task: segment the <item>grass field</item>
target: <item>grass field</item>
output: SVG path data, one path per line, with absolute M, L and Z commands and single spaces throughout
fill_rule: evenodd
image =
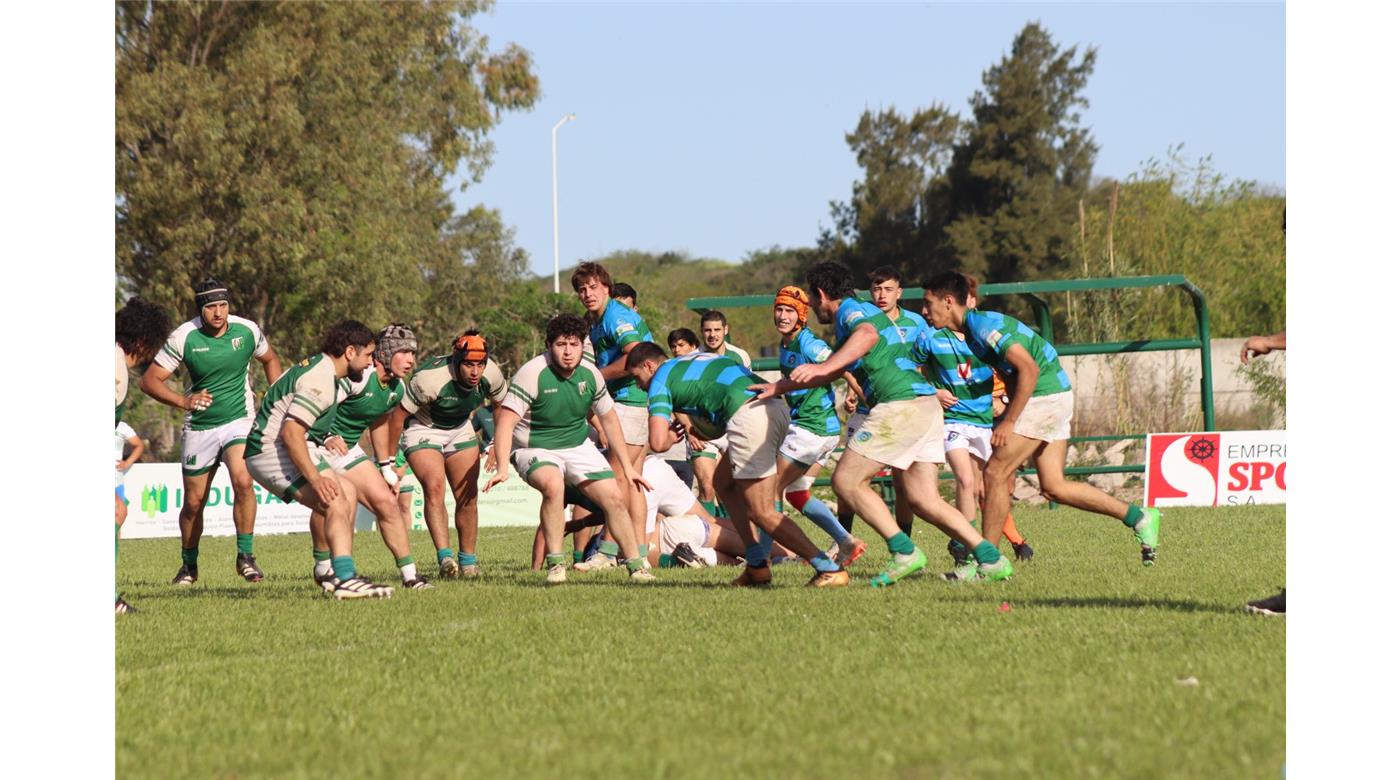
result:
M 887 556 L 877 548 L 854 567 L 862 585 L 834 591 L 804 590 L 807 566 L 775 568 L 775 588 L 755 593 L 723 587 L 738 569 L 664 570 L 653 587 L 631 587 L 617 571 L 572 575 L 569 585 L 549 590 L 528 566 L 529 529 L 482 529 L 480 549 L 485 578 L 372 602 L 337 603 L 312 588 L 309 536 L 260 537 L 256 553 L 269 578 L 255 586 L 235 578 L 233 538 L 205 540 L 198 585 L 181 591 L 166 584 L 179 565 L 178 540 L 129 541 L 121 549 L 120 589 L 143 613 L 117 619 L 117 770 L 130 777 L 714 776 L 893 777 L 1280 777 L 1285 745 L 1285 619 L 1246 616 L 1240 604 L 1273 593 L 1285 579 L 1283 507 L 1168 510 L 1158 566 L 1144 569 L 1127 529 L 1077 510 L 1017 509 L 1017 519 L 1038 556 L 1006 584 L 952 585 L 926 574 L 880 592 L 863 585 Z M 376 534 L 357 537 L 359 568 L 375 580 L 397 583 L 396 571 Z M 923 525 L 914 536 L 941 572 L 947 562 L 941 534 Z M 421 533 L 413 539 L 420 564 L 431 564 L 431 544 Z

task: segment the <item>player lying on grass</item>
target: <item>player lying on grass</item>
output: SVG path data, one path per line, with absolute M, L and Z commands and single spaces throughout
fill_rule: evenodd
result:
M 660 456 L 652 455 L 645 460 L 642 475 L 652 489 L 646 493 L 648 517 L 649 563 L 659 567 L 681 566 L 692 567 L 743 563 L 744 545 L 729 520 L 713 518 Z M 592 502 L 572 488 L 565 488 L 564 502 L 574 507 L 573 517 L 563 525 L 566 534 L 583 535 L 604 523 L 604 516 Z M 543 528 L 537 532 L 531 568 L 539 569 L 546 559 Z M 780 545 L 774 545 L 774 560 L 786 558 L 796 560 L 796 555 Z
M 147 366 L 167 339 L 171 326 L 168 316 L 159 308 L 134 296 L 115 315 L 115 421 L 121 425 L 129 386 L 130 370 L 137 366 Z M 127 504 L 119 470 L 119 476 L 115 493 L 115 557 L 119 560 L 120 532 L 127 515 Z M 137 611 L 116 592 L 115 598 L 115 614 L 123 614 Z
M 836 413 L 835 393 L 830 386 L 794 390 L 784 395 L 790 411 L 791 423 L 779 450 L 777 484 L 789 503 L 829 535 L 836 546 L 827 553 L 843 566 L 849 566 L 866 552 L 867 544 L 841 525 L 826 503 L 810 493 L 810 488 L 839 441 L 841 425 Z M 822 362 L 832 354 L 829 346 L 806 327 L 810 300 L 806 292 L 797 286 L 785 286 L 774 296 L 773 321 L 780 338 L 780 372 L 787 377 L 797 366 Z M 854 390 L 857 380 L 847 372 L 845 377 Z
M 156 359 L 155 364 L 142 378 L 141 390 L 162 403 L 187 411 L 181 442 L 183 500 L 179 516 L 181 536 L 181 565 L 171 583 L 182 587 L 198 581 L 198 553 L 203 530 L 204 508 L 220 461 L 227 467 L 234 497 L 233 516 L 237 537 L 236 572 L 247 581 L 258 582 L 264 577 L 253 554 L 253 537 L 257 505 L 252 479 L 244 463 L 244 448 L 257 406 L 248 377 L 249 364 L 255 359 L 261 363 L 269 385 L 283 373 L 280 361 L 255 322 L 230 314 L 230 290 L 211 277 L 195 287 L 197 316 L 174 329 Z M 189 376 L 189 389 L 184 395 L 166 386 L 166 382 L 183 364 Z
M 365 372 L 361 380 L 342 387 L 345 393 L 326 431 L 311 431 L 312 440 L 320 444 L 331 456 L 330 464 L 333 470 L 354 485 L 359 503 L 375 513 L 380 532 L 400 571 L 403 585 L 410 589 L 430 589 L 428 581 L 417 573 L 409 543 L 407 514 L 401 511 L 396 494 L 400 476 L 394 467 L 395 441 L 388 429 L 389 415 L 402 398 L 416 359 L 417 341 L 413 330 L 395 322 L 376 334 L 372 369 Z M 331 554 L 324 530 L 325 517 L 320 511 L 313 511 L 310 520 L 314 562 L 313 579 L 327 591 L 333 590 L 336 582 L 331 563 Z M 374 458 L 364 452 L 359 442 L 368 429 Z
M 701 438 L 727 435 L 729 447 L 719 460 L 716 476 L 716 493 L 728 508 L 736 530 L 745 543 L 746 568 L 733 584 L 740 586 L 767 585 L 772 579 L 770 564 L 750 525 L 756 524 L 812 565 L 816 571 L 808 586 L 825 587 L 845 585 L 850 581 L 847 572 L 814 545 L 794 523 L 777 509 L 777 451 L 791 422 L 786 403 L 776 398 L 757 399 L 748 387 L 761 382 L 758 376 L 730 358 L 700 352 L 668 360 L 659 345 L 641 343 L 628 354 L 627 370 L 648 396 L 648 434 L 652 452 L 666 452 L 677 439 L 671 425 L 675 412 L 685 413 Z
M 802 388 L 831 384 L 847 368 L 860 360 L 868 378 L 870 411 L 841 456 L 831 480 L 836 493 L 885 539 L 892 558 L 885 571 L 870 581 L 876 587 L 888 586 L 926 567 L 927 557 L 900 528 L 882 499 L 871 487 L 871 477 L 888 466 L 893 470 L 895 489 L 904 493 L 913 513 L 970 546 L 979 562 L 981 579 L 1000 580 L 1012 575 L 1011 563 L 938 494 L 936 463 L 942 462 L 943 416 L 934 389 L 910 361 L 902 344 L 903 334 L 878 307 L 855 299 L 851 273 L 843 265 L 828 262 L 815 265 L 808 273 L 808 288 L 820 322 L 834 323 L 838 350 L 824 362 L 801 365 L 776 384 L 755 384 L 762 398 Z
M 652 342 L 652 333 L 639 313 L 611 297 L 613 285 L 609 271 L 599 263 L 586 262 L 579 265 L 571 277 L 572 286 L 587 312 L 587 320 L 590 324 L 590 343 L 595 355 L 595 364 L 606 382 L 608 391 L 615 403 L 615 410 L 624 437 L 615 440 L 609 437 L 608 459 L 614 472 L 622 471 L 622 460 L 630 461 L 633 472 L 640 473 L 647 446 L 645 395 L 626 372 L 624 356 L 638 344 Z M 624 481 L 620 486 L 633 528 L 633 538 L 644 539 L 645 503 L 643 496 Z
M 507 384 L 500 366 L 490 357 L 488 342 L 477 329 L 468 329 L 453 342 L 452 352 L 427 361 L 414 374 L 401 401 L 389 419 L 389 436 L 402 429 L 399 442 L 423 492 L 425 520 L 436 551 L 440 577 L 447 578 L 474 578 L 480 574 L 476 552 L 478 529 L 478 479 L 480 471 L 480 441 L 470 417 L 478 408 L 491 403 L 499 404 L 505 397 Z M 446 485 L 450 485 L 456 502 L 454 517 L 459 544 L 455 559 L 450 545 L 445 500 Z
M 1161 520 L 1160 511 L 1127 504 L 1086 483 L 1067 481 L 1064 470 L 1073 409 L 1073 392 L 1053 346 L 1021 322 L 1000 313 L 973 310 L 968 305 L 969 284 L 963 273 L 947 272 L 931 277 L 924 285 L 925 308 L 936 328 L 948 328 L 964 334 L 967 347 L 979 359 L 1003 372 L 1012 383 L 1013 395 L 1002 420 L 991 432 L 992 453 L 983 476 L 989 486 L 1004 486 L 1027 457 L 1035 460 L 1042 495 L 1052 501 L 1117 519 L 1132 530 L 1140 546 L 1143 565 L 1155 563 Z M 998 488 L 986 491 L 983 531 L 988 541 L 998 544 L 1009 509 L 1010 495 Z
M 583 362 L 583 342 L 588 334 L 588 324 L 578 316 L 563 313 L 550 320 L 546 329 L 546 352 L 527 362 L 511 379 L 506 397 L 497 408 L 494 444 L 495 473 L 486 486 L 486 491 L 510 478 L 511 464 L 529 485 L 541 493 L 540 523 L 545 533 L 548 584 L 566 582 L 569 556 L 563 552 L 565 486 L 575 487 L 605 513 L 607 526 L 623 555 L 632 581 L 647 582 L 654 580 L 637 545 L 621 490 L 607 461 L 588 438 L 588 414 L 596 414 L 609 441 L 621 443 L 623 434 L 601 371 Z M 622 478 L 640 492 L 651 489 L 629 460 L 621 459 Z
M 938 390 L 937 396 L 944 409 L 945 429 L 944 449 L 948 463 L 955 476 L 955 499 L 959 510 L 967 520 L 975 526 L 977 513 L 983 494 L 982 471 L 991 455 L 994 371 L 967 347 L 964 335 L 947 328 L 937 330 L 929 329 L 920 334 L 914 345 L 912 360 L 924 368 Z M 954 571 L 944 576 L 950 579 L 971 579 L 977 572 L 966 547 L 954 538 L 948 548 L 954 559 Z M 975 297 L 969 294 L 969 308 L 975 308 Z M 1021 558 L 1021 548 L 1016 546 L 1017 559 Z M 969 284 L 975 286 L 975 281 L 968 277 Z
M 375 334 L 359 321 L 347 320 L 334 325 L 323 337 L 320 353 L 306 359 L 286 371 L 269 389 L 264 397 L 249 435 L 246 449 L 248 469 L 258 484 L 285 502 L 295 500 L 324 516 L 324 531 L 331 555 L 331 566 L 337 582 L 330 592 L 339 600 L 371 597 L 388 598 L 393 590 L 357 575 L 353 559 L 354 518 L 358 493 L 352 481 L 331 468 L 332 454 L 308 441 L 308 433 L 329 428 L 340 400 L 340 379 L 361 382 L 373 359 Z

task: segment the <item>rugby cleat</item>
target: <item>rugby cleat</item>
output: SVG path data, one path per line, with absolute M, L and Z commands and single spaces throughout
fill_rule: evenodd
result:
M 584 572 L 612 568 L 618 566 L 617 560 L 613 557 L 600 552 L 596 552 L 584 561 L 572 564 L 575 571 Z
M 565 583 L 567 579 L 568 566 L 561 563 L 550 566 L 546 578 L 546 583 L 552 585 Z
M 239 553 L 236 558 L 236 572 L 248 582 L 259 582 L 265 577 L 262 571 L 257 565 L 255 557 L 251 554 L 247 554 Z
M 760 567 L 756 567 L 745 565 L 744 570 L 739 577 L 733 580 L 730 584 L 735 587 L 762 587 L 771 585 L 772 579 L 772 571 L 770 566 L 766 564 Z
M 365 598 L 390 598 L 393 591 L 391 587 L 376 584 L 361 576 L 356 576 L 339 582 L 331 594 L 338 600 Z
M 978 562 L 972 558 L 968 558 L 958 565 L 951 571 L 944 573 L 943 578 L 948 581 L 957 582 L 971 581 L 977 577 L 978 567 Z
M 434 587 L 426 578 L 420 575 L 408 580 L 403 580 L 403 585 L 406 589 L 417 590 L 433 589 Z
M 1014 572 L 1011 562 L 1006 556 L 1002 555 L 995 563 L 979 564 L 977 567 L 976 582 L 989 582 L 1002 581 L 1011 577 Z
M 449 556 L 444 558 L 439 558 L 439 576 L 443 579 L 456 579 L 459 574 L 459 568 L 455 559 Z
M 957 539 L 950 539 L 947 546 L 947 549 L 953 560 L 954 568 L 959 569 L 965 565 L 971 557 L 970 552 L 964 543 Z
M 639 583 L 651 583 L 657 581 L 657 579 L 648 568 L 639 568 L 629 573 L 629 581 Z
M 172 585 L 181 586 L 186 586 L 194 584 L 198 579 L 198 571 L 197 567 L 182 565 L 177 573 L 171 582 Z
M 678 543 L 670 556 L 675 565 L 690 568 L 704 568 L 706 564 L 687 542 Z
M 900 580 L 923 569 L 927 564 L 927 557 L 920 549 L 916 548 L 912 554 L 904 555 L 894 555 L 885 570 L 870 580 L 871 587 L 888 587 Z
M 459 571 L 457 575 L 459 579 L 474 579 L 481 576 L 480 567 L 476 564 L 459 564 Z
M 840 566 L 844 568 L 848 567 L 854 563 L 868 551 L 867 543 L 855 536 L 849 536 L 846 540 L 837 544 L 839 554 L 832 559 Z
M 1160 510 L 1153 508 L 1145 508 L 1143 517 L 1133 528 L 1135 537 L 1141 546 L 1142 565 L 1150 566 L 1155 563 L 1159 541 L 1161 518 Z
M 1018 562 L 1028 562 L 1033 558 L 1034 554 L 1033 548 L 1029 544 L 1027 540 L 1019 544 L 1012 543 L 1015 559 Z
M 124 600 L 121 596 L 117 596 L 115 603 L 115 614 L 121 614 L 136 613 L 140 611 Z
M 851 578 L 846 570 L 842 569 L 834 572 L 816 572 L 808 582 L 806 587 L 822 588 L 848 586 Z
M 325 574 L 316 574 L 313 570 L 313 578 L 315 583 L 324 591 L 328 593 L 332 592 L 340 582 L 333 572 L 329 572 Z
M 1269 616 L 1286 615 L 1286 588 L 1273 596 L 1246 603 L 1244 608 L 1247 613 Z

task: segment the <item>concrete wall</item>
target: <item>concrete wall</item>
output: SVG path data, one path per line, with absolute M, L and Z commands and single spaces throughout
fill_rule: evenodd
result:
M 1129 384 L 1128 403 L 1154 406 L 1165 419 L 1172 412 L 1165 407 L 1173 402 L 1180 404 L 1183 413 L 1193 410 L 1199 415 L 1201 368 L 1200 354 L 1196 351 L 1185 350 L 1128 354 L 1113 358 L 1125 365 Z M 1120 402 L 1114 391 L 1114 375 L 1111 371 L 1108 356 L 1061 357 L 1076 393 L 1076 418 L 1093 418 L 1113 414 L 1115 405 Z M 1211 366 L 1216 416 L 1246 411 L 1259 402 L 1242 371 L 1239 355 L 1245 338 L 1211 340 Z M 1276 352 L 1257 360 L 1265 361 L 1278 371 L 1286 371 L 1286 352 Z

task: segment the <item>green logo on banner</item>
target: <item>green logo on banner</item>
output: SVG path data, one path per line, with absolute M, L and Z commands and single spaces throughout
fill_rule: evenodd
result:
M 163 485 L 157 487 L 148 487 L 143 489 L 141 497 L 141 510 L 152 520 L 159 513 L 167 512 L 169 495 L 167 486 Z

